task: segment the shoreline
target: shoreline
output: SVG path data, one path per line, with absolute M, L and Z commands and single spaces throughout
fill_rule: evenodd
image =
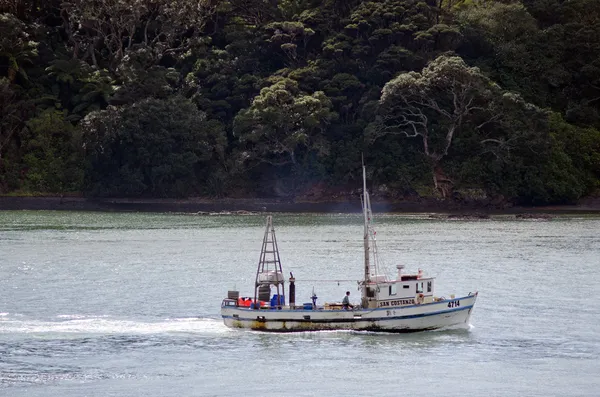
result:
M 362 209 L 360 200 L 318 201 L 309 201 L 274 199 L 204 199 L 200 198 L 178 199 L 157 199 L 95 198 L 48 196 L 25 197 L 13 196 L 0 196 L 0 210 L 40 210 L 122 212 L 168 212 L 191 213 L 249 212 L 325 213 L 360 213 Z M 503 207 L 479 204 L 450 202 L 427 199 L 416 201 L 387 201 L 377 200 L 372 202 L 373 211 L 379 213 L 422 213 L 477 214 L 537 214 L 541 213 L 568 214 L 600 214 L 600 198 L 588 198 L 575 205 L 563 205 L 532 207 Z

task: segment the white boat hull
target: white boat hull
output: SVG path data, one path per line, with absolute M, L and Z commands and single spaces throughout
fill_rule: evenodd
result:
M 227 306 L 222 306 L 221 314 L 226 326 L 233 328 L 237 328 L 277 332 L 288 332 L 334 330 L 344 330 L 386 332 L 415 332 L 461 325 L 467 325 L 477 297 L 477 293 L 469 296 L 429 303 L 405 306 L 374 309 L 336 310 L 328 310 L 321 308 L 315 310 L 297 309 L 292 310 L 288 307 L 279 310 L 267 308 L 256 310 L 245 307 Z

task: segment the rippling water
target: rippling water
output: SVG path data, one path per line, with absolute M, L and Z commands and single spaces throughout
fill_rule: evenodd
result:
M 483 221 L 445 221 L 424 216 L 386 215 L 376 218 L 382 262 L 391 273 L 399 262 L 437 277 L 437 295 L 481 291 L 469 328 L 405 335 L 383 335 L 368 333 L 328 332 L 273 335 L 226 329 L 219 318 L 220 302 L 228 289 L 238 288 L 243 295 L 251 293 L 264 227 L 264 216 L 202 216 L 166 214 L 23 212 L 0 212 L 0 396 L 272 396 L 372 395 L 600 396 L 600 234 L 600 217 L 559 217 L 548 222 L 518 221 L 505 216 Z M 321 301 L 340 301 L 347 289 L 358 301 L 357 281 L 362 276 L 362 227 L 359 215 L 278 215 L 274 218 L 284 271 L 293 271 L 298 281 L 297 301 L 309 301 L 313 288 Z

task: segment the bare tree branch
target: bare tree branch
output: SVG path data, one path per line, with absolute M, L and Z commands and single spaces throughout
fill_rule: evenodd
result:
M 450 191 L 452 182 L 444 173 L 440 164 L 443 159 L 449 155 L 455 136 L 460 133 L 466 123 L 477 131 L 501 118 L 491 95 L 493 84 L 477 69 L 468 67 L 459 57 L 441 56 L 432 62 L 420 73 L 404 73 L 387 83 L 382 92 L 380 103 L 380 115 L 377 121 L 371 128 L 371 136 L 373 140 L 389 135 L 402 135 L 409 138 L 421 137 L 424 154 L 430 159 L 435 186 L 439 188 L 444 198 Z M 484 118 L 484 122 L 474 127 L 474 121 Z

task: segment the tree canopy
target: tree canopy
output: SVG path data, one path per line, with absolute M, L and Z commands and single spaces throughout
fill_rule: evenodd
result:
M 251 197 L 257 196 L 294 197 L 311 194 L 317 189 L 330 197 L 358 186 L 361 155 L 368 162 L 377 194 L 394 199 L 432 197 L 448 200 L 476 199 L 527 204 L 569 203 L 599 191 L 600 173 L 600 2 L 593 0 L 285 0 L 98 0 L 6 0 L 0 4 L 0 193 L 79 193 L 89 196 L 170 197 L 210 196 Z

